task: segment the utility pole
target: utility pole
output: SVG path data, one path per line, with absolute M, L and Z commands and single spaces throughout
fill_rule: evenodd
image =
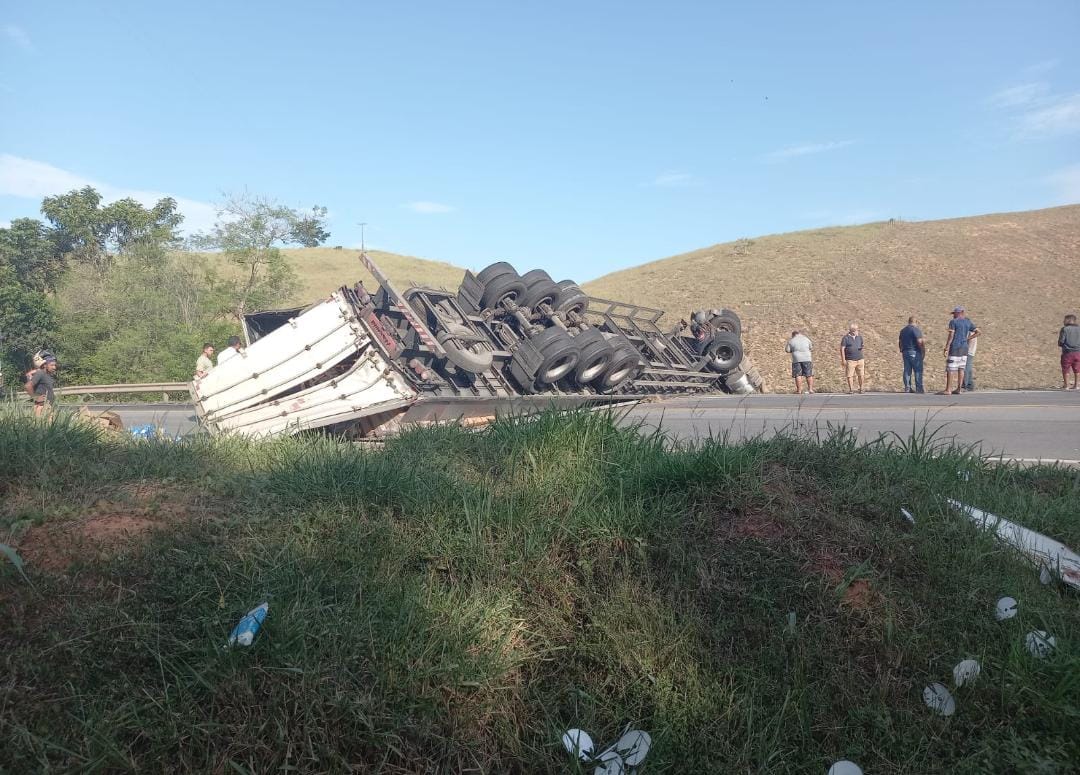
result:
M 367 224 L 366 222 L 362 222 L 357 224 L 361 227 L 361 251 L 364 252 L 366 251 L 365 236 L 365 229 Z

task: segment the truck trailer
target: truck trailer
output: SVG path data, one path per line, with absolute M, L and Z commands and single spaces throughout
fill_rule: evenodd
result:
M 542 410 L 626 404 L 652 396 L 753 392 L 762 389 L 762 379 L 743 352 L 740 317 L 728 309 L 701 310 L 667 331 L 660 326 L 662 310 L 593 297 L 569 280 L 557 282 L 541 269 L 519 274 L 509 263 L 497 262 L 475 274 L 468 270 L 456 291 L 417 286 L 400 291 L 365 252 L 358 257 L 376 281 L 370 288 L 361 282 L 342 287 L 309 307 L 253 313 L 243 317 L 246 348 L 189 385 L 200 425 L 211 433 L 263 437 L 317 430 L 358 440 L 383 438 L 413 424 L 455 422 L 476 426 L 504 414 L 527 414 Z

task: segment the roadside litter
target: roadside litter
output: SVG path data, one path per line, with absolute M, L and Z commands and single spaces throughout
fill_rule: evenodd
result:
M 840 760 L 833 764 L 827 772 L 827 775 L 863 775 L 863 770 L 856 764 L 848 760 Z
M 955 509 L 966 515 L 978 527 L 993 531 L 998 539 L 1011 546 L 1040 569 L 1040 577 L 1049 579 L 1055 576 L 1067 585 L 1080 591 L 1080 555 L 1063 544 L 1048 537 L 1003 518 L 952 499 L 946 501 Z
M 563 745 L 570 754 L 586 764 L 597 764 L 594 775 L 620 775 L 639 767 L 644 761 L 651 747 L 651 736 L 645 731 L 627 729 L 615 743 L 599 753 L 594 755 L 595 746 L 592 737 L 582 729 L 568 729 L 562 736 Z
M 246 614 L 232 630 L 225 647 L 227 649 L 233 646 L 247 647 L 252 644 L 262 625 L 268 613 L 269 605 L 267 601 L 260 605 Z
M 916 524 L 915 523 L 915 519 L 912 513 L 905 508 L 901 508 L 900 512 L 903 517 L 907 521 L 912 525 Z
M 956 665 L 953 670 L 954 682 L 957 688 L 967 685 L 973 684 L 981 672 L 981 667 L 979 661 L 972 659 L 965 659 Z
M 943 684 L 935 682 L 925 687 L 923 691 L 923 698 L 926 705 L 932 710 L 943 716 L 952 716 L 955 712 L 956 704 L 952 694 Z
M 1056 641 L 1055 637 L 1042 630 L 1036 630 L 1028 633 L 1025 638 L 1025 643 L 1028 650 L 1032 655 L 1040 659 L 1044 659 L 1050 656 L 1056 648 Z
M 1015 598 L 1007 596 L 999 599 L 996 605 L 995 614 L 996 621 L 1003 621 L 1015 617 L 1018 612 L 1018 604 Z

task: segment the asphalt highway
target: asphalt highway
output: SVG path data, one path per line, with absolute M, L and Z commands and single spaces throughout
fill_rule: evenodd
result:
M 679 439 L 692 440 L 724 435 L 733 440 L 793 430 L 825 434 L 832 427 L 845 426 L 855 431 L 860 439 L 868 441 L 895 434 L 907 439 L 915 428 L 925 427 L 942 439 L 953 439 L 963 444 L 978 444 L 983 454 L 1027 461 L 1048 460 L 1080 461 L 1080 391 L 990 391 L 951 396 L 874 393 L 862 395 L 819 394 L 800 397 L 782 394 L 671 399 L 638 405 L 627 413 L 626 422 L 642 422 L 646 428 L 659 428 Z M 169 435 L 191 433 L 196 427 L 193 407 L 183 404 L 101 404 L 92 408 L 111 408 L 120 414 L 126 427 L 149 423 L 157 424 Z

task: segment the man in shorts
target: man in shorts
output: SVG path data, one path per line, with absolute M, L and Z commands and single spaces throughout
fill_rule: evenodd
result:
M 965 372 L 969 348 L 969 341 L 979 335 L 979 330 L 976 324 L 966 317 L 966 310 L 961 306 L 956 306 L 953 311 L 953 319 L 948 323 L 949 334 L 944 350 L 944 354 L 946 358 L 946 389 L 938 394 L 942 395 L 960 395 Z
M 1058 344 L 1061 349 L 1061 365 L 1063 382 L 1062 389 L 1078 390 L 1078 377 L 1080 377 L 1080 327 L 1077 323 L 1077 315 L 1071 314 L 1065 317 L 1064 324 L 1059 333 Z M 1072 387 L 1068 387 L 1068 374 L 1071 370 L 1072 376 Z
M 792 360 L 792 376 L 795 382 L 795 394 L 802 394 L 802 381 L 805 377 L 809 394 L 814 394 L 814 384 L 812 354 L 813 342 L 799 330 L 794 330 L 785 347 L 785 352 L 790 353 Z
M 844 368 L 849 395 L 854 392 L 854 377 L 858 376 L 858 394 L 864 393 L 865 373 L 864 345 L 863 338 L 859 332 L 859 325 L 853 321 L 849 326 L 848 333 L 842 338 L 840 347 L 841 363 Z
M 34 413 L 36 417 L 40 417 L 52 411 L 55 404 L 55 376 L 57 368 L 57 362 L 54 356 L 49 355 L 44 358 L 43 365 L 31 372 L 25 386 L 26 391 L 34 401 Z

